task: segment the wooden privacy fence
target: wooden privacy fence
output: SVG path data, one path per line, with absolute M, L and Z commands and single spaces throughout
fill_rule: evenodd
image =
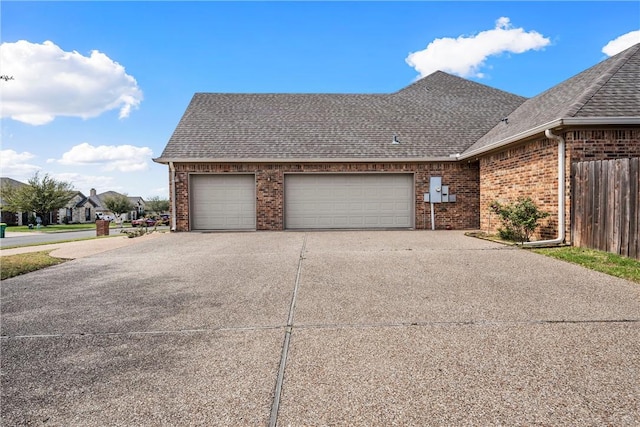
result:
M 628 158 L 579 162 L 572 164 L 572 187 L 571 232 L 573 244 L 577 246 L 586 247 L 615 253 L 632 258 L 640 259 L 640 158 Z

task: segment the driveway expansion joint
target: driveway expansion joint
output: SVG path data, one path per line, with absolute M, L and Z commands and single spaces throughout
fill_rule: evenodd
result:
M 575 320 L 568 319 L 564 320 L 494 321 L 487 320 L 465 321 L 442 321 L 383 323 L 371 323 L 367 324 L 359 323 L 331 324 L 295 324 L 295 329 L 301 330 L 324 329 L 360 329 L 383 328 L 419 327 L 432 326 L 496 326 L 574 324 L 619 324 L 640 323 L 640 319 L 615 319 Z M 174 335 L 200 333 L 257 331 L 283 329 L 287 335 L 293 334 L 294 325 L 275 325 L 269 326 L 223 327 L 170 330 L 162 330 L 115 332 L 81 332 L 21 335 L 0 335 L 0 340 L 4 341 L 26 339 L 48 339 L 53 338 L 118 336 L 122 337 L 131 336 L 156 335 Z
M 305 258 L 305 252 L 307 237 L 307 232 L 304 235 L 299 257 L 294 287 L 290 306 L 287 324 L 278 372 L 270 414 L 269 427 L 277 427 L 278 414 L 286 365 L 293 326 L 295 308 L 301 273 L 302 263 Z
M 590 320 L 543 320 L 494 320 L 445 321 L 405 322 L 373 323 L 338 323 L 316 324 L 295 324 L 297 330 L 328 329 L 356 329 L 389 328 L 420 327 L 431 326 L 509 326 L 563 324 L 612 324 L 619 323 L 623 324 L 632 323 L 640 323 L 640 319 L 606 319 L 602 320 L 598 319 Z

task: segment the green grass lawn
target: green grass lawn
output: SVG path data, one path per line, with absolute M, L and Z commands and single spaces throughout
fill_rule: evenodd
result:
M 536 253 L 580 265 L 584 267 L 635 282 L 640 284 L 640 261 L 615 254 L 607 252 L 577 247 L 565 246 L 560 247 L 529 249 Z M 515 245 L 515 243 L 501 240 L 497 235 L 488 234 L 483 232 L 468 232 L 466 235 L 473 237 L 489 240 L 504 244 Z
M 568 247 L 548 248 L 532 249 L 533 252 L 556 258 L 562 260 L 583 266 L 587 268 L 635 282 L 640 284 L 640 261 L 633 259 L 606 252 L 584 248 L 566 246 Z
M 0 257 L 0 280 L 3 280 L 23 274 L 65 262 L 68 260 L 52 257 L 49 254 L 50 251 L 43 251 L 41 252 L 34 252 Z

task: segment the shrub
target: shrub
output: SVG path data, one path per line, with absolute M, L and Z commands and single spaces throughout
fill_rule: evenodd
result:
M 121 230 L 121 233 L 126 234 L 129 238 L 133 238 L 142 236 L 146 234 L 147 232 L 145 228 L 141 227 L 139 229 L 127 230 Z
M 499 237 L 505 240 L 515 241 L 523 243 L 529 241 L 532 234 L 538 226 L 538 221 L 549 216 L 549 213 L 541 211 L 530 198 L 519 198 L 514 204 L 502 204 L 497 201 L 492 202 L 489 209 L 494 212 L 500 217 L 503 227 L 498 229 Z

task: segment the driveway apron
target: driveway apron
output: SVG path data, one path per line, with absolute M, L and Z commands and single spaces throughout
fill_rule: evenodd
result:
M 1 425 L 279 425 L 640 425 L 640 286 L 523 250 L 471 238 L 454 231 L 356 231 L 342 232 L 175 233 L 118 250 L 76 260 L 1 282 Z

